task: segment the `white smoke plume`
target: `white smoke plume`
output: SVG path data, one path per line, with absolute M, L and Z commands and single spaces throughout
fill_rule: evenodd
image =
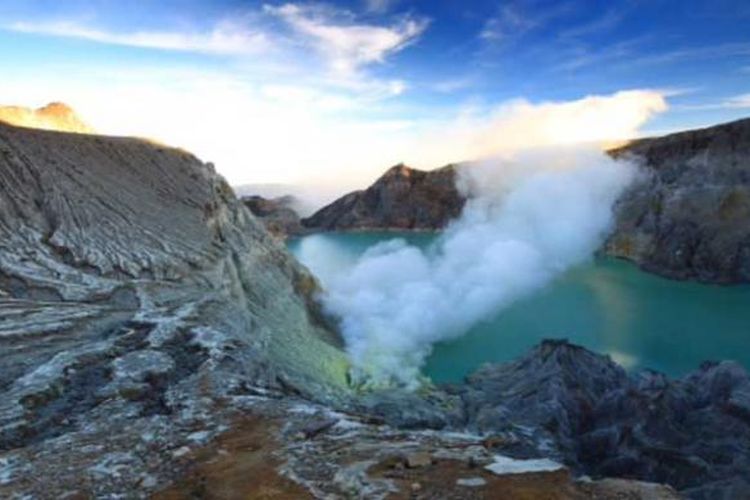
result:
M 635 166 L 613 160 L 602 152 L 601 141 L 632 137 L 652 115 L 666 109 L 666 103 L 659 93 L 635 91 L 569 102 L 522 106 L 507 110 L 487 132 L 485 155 L 503 155 L 461 169 L 458 186 L 470 197 L 461 215 L 426 251 L 397 239 L 374 247 L 354 262 L 314 244 L 302 245 L 300 259 L 320 277 L 326 290 L 323 300 L 326 309 L 339 318 L 350 356 L 359 378 L 374 385 L 396 383 L 414 388 L 418 385 L 419 371 L 435 343 L 463 335 L 480 321 L 492 318 L 513 302 L 547 285 L 565 270 L 589 260 L 613 227 L 613 204 L 637 174 Z
M 320 275 L 327 291 L 324 300 L 325 307 L 340 319 L 349 354 L 360 378 L 377 385 L 394 382 L 416 388 L 420 369 L 435 343 L 463 335 L 475 324 L 496 314 L 513 302 L 543 287 L 565 270 L 589 259 L 605 238 L 613 222 L 612 205 L 636 174 L 633 166 L 612 160 L 599 151 L 567 150 L 556 149 L 542 152 L 519 154 L 500 160 L 467 167 L 462 172 L 460 183 L 470 197 L 462 214 L 428 250 L 424 251 L 397 239 L 375 246 L 351 265 L 339 261 L 337 267 L 326 266 L 331 256 L 303 254 L 301 259 Z

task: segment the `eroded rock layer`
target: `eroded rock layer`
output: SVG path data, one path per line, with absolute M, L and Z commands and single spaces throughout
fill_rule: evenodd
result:
M 0 124 L 0 429 L 0 474 L 0 484 L 11 483 L 17 470 L 33 456 L 41 478 L 57 449 L 99 446 L 91 462 L 77 462 L 77 475 L 102 486 L 97 495 L 129 490 L 151 460 L 160 460 L 169 467 L 164 457 L 205 421 L 206 437 L 221 427 L 227 395 L 274 389 L 331 400 L 344 396 L 346 365 L 337 336 L 325 327 L 312 299 L 317 283 L 235 198 L 225 180 L 190 154 L 137 140 L 22 129 Z M 118 467 L 124 459 L 131 473 L 121 476 L 122 482 L 94 481 L 109 462 Z

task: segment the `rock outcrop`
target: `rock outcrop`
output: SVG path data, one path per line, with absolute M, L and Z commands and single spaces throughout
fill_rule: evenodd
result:
M 616 207 L 617 228 L 603 249 L 607 254 L 632 260 L 646 270 L 677 279 L 694 279 L 706 282 L 725 283 L 750 282 L 750 118 L 713 127 L 674 134 L 663 137 L 639 140 L 610 153 L 616 157 L 632 158 L 642 163 L 646 176 L 623 196 Z
M 696 371 L 678 380 L 671 380 L 659 373 L 647 372 L 628 374 L 608 357 L 592 353 L 563 341 L 545 341 L 521 360 L 499 365 L 488 365 L 469 377 L 466 384 L 452 389 L 464 401 L 468 428 L 485 433 L 500 433 L 521 426 L 539 434 L 538 439 L 556 443 L 559 459 L 575 470 L 597 477 L 609 476 L 633 478 L 670 484 L 689 498 L 750 498 L 750 377 L 742 367 L 732 362 L 707 362 Z
M 290 196 L 286 196 L 270 199 L 265 198 L 261 196 L 254 195 L 241 197 L 241 202 L 260 220 L 271 234 L 282 240 L 290 236 L 297 236 L 302 234 L 306 231 L 302 226 L 300 217 L 293 207 L 294 202 L 294 198 Z
M 465 201 L 455 186 L 456 166 L 451 165 L 432 171 L 416 170 L 403 165 L 398 165 L 391 168 L 372 185 L 365 190 L 352 192 L 335 201 L 301 222 L 305 227 L 315 230 L 366 230 L 371 229 L 404 230 L 435 230 L 443 228 L 449 221 L 459 215 Z
M 616 207 L 616 227 L 601 251 L 605 254 L 633 261 L 645 270 L 675 279 L 690 279 L 713 283 L 731 283 L 750 282 L 750 118 L 731 123 L 655 138 L 641 139 L 609 152 L 613 157 L 632 160 L 643 166 L 644 177 L 621 198 Z M 369 229 L 374 230 L 440 230 L 461 213 L 465 200 L 455 186 L 455 167 L 451 166 L 428 172 L 398 166 L 392 168 L 366 190 L 347 194 L 303 221 L 306 227 L 316 231 Z
M 0 121 L 11 125 L 30 128 L 89 134 L 95 131 L 89 126 L 76 114 L 74 110 L 64 103 L 54 102 L 37 109 L 33 109 L 16 106 L 0 106 Z

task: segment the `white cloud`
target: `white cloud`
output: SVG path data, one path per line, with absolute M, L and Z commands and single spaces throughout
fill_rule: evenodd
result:
M 531 147 L 551 146 L 593 142 L 608 143 L 627 139 L 637 135 L 639 128 L 653 116 L 668 109 L 663 92 L 656 90 L 630 90 L 607 95 L 596 95 L 570 101 L 555 101 L 535 103 L 522 99 L 507 101 L 496 106 L 486 107 L 473 106 L 460 111 L 448 120 L 434 122 L 418 132 L 424 143 L 432 145 L 420 151 L 419 155 L 404 158 L 415 166 L 425 168 L 447 163 L 484 158 Z
M 476 81 L 476 75 L 470 75 L 468 76 L 463 76 L 439 81 L 432 84 L 431 88 L 437 92 L 444 93 L 450 93 L 465 89 L 472 86 Z
M 402 161 L 420 168 L 432 168 L 450 162 L 468 160 L 535 143 L 559 143 L 632 134 L 627 122 L 642 121 L 665 105 L 660 93 L 643 91 L 595 97 L 569 102 L 536 103 L 520 100 L 468 109 L 425 108 L 403 100 L 389 101 L 409 89 L 409 83 L 399 78 L 374 78 L 368 70 L 418 39 L 427 22 L 406 18 L 382 26 L 359 22 L 355 14 L 337 9 L 288 5 L 268 7 L 236 24 L 220 23 L 206 33 L 169 32 L 117 34 L 67 23 L 14 24 L 16 30 L 90 40 L 94 42 L 243 56 L 229 59 L 219 70 L 186 62 L 161 66 L 124 66 L 116 64 L 30 65 L 26 70 L 0 60 L 0 95 L 7 104 L 38 106 L 57 99 L 72 105 L 92 127 L 106 134 L 148 137 L 192 151 L 212 163 L 234 184 L 278 182 L 300 184 L 327 184 L 341 192 L 368 184 L 387 167 Z M 273 54 L 262 52 L 247 58 L 248 51 L 259 50 L 265 42 L 244 46 L 258 36 L 273 46 Z M 463 86 L 465 81 L 445 82 L 444 90 Z M 323 66 L 311 53 L 320 54 L 328 64 Z M 517 124 L 528 123 L 528 131 Z
M 235 18 L 219 20 L 209 29 L 202 31 L 163 29 L 152 31 L 119 32 L 75 20 L 46 20 L 6 22 L 0 29 L 35 35 L 69 38 L 104 44 L 235 57 L 231 61 L 246 76 L 275 84 L 274 78 L 281 77 L 298 87 L 304 85 L 336 87 L 360 94 L 371 101 L 401 95 L 409 86 L 403 79 L 375 77 L 368 71 L 368 67 L 384 63 L 388 57 L 402 50 L 418 39 L 427 27 L 428 21 L 405 16 L 384 25 L 360 22 L 353 12 L 324 4 L 300 4 L 288 3 L 278 6 L 265 5 L 261 8 L 245 11 Z
M 388 106 L 367 94 L 328 90 L 287 80 L 252 83 L 231 72 L 213 72 L 200 69 L 95 67 L 84 71 L 59 66 L 12 73 L 2 69 L 6 76 L 0 80 L 0 93 L 5 103 L 38 106 L 55 99 L 69 104 L 94 128 L 104 134 L 149 137 L 193 152 L 206 161 L 212 161 L 233 185 L 278 182 L 323 187 L 326 193 L 341 193 L 370 183 L 389 166 L 402 161 L 419 168 L 433 168 L 450 162 L 470 160 L 532 145 L 543 145 L 622 138 L 636 134 L 638 126 L 665 107 L 661 93 L 649 91 L 633 91 L 563 102 L 535 103 L 519 100 L 482 108 L 411 112 Z M 49 86 L 50 81 L 56 82 L 52 91 Z
M 230 55 L 239 55 L 256 54 L 269 49 L 271 45 L 269 37 L 263 32 L 251 30 L 236 23 L 225 21 L 218 23 L 212 30 L 205 32 L 141 31 L 123 33 L 117 33 L 87 26 L 70 21 L 18 22 L 7 24 L 4 28 L 15 32 L 80 39 L 107 44 L 176 51 Z
M 750 93 L 746 93 L 729 97 L 717 102 L 713 102 L 694 104 L 683 104 L 675 107 L 676 109 L 688 111 L 701 111 L 710 110 L 733 109 L 741 109 L 750 108 Z
M 551 21 L 559 17 L 569 14 L 571 10 L 571 4 L 564 2 L 535 11 L 528 8 L 528 4 L 518 1 L 509 1 L 502 4 L 498 9 L 495 15 L 490 17 L 485 23 L 479 34 L 480 38 L 492 44 L 506 42 L 520 38 L 530 31 L 543 28 Z
M 331 71 L 338 76 L 353 77 L 364 66 L 385 61 L 386 57 L 401 50 L 417 39 L 427 27 L 427 20 L 404 18 L 392 26 L 381 26 L 366 24 L 356 24 L 348 13 L 326 9 L 295 4 L 286 4 L 279 7 L 266 6 L 265 10 L 281 19 L 299 34 L 303 35 L 326 60 Z
M 731 98 L 725 101 L 725 107 L 732 108 L 738 108 L 742 109 L 746 108 L 750 108 L 750 93 L 745 93 L 747 94 L 738 95 Z

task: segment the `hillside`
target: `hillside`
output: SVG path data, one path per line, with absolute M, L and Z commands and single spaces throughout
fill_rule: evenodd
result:
M 316 282 L 238 201 L 223 178 L 190 154 L 137 140 L 34 130 L 0 124 L 0 311 L 0 455 L 0 478 L 25 477 L 25 469 L 12 464 L 34 464 L 33 475 L 55 479 L 55 483 L 30 482 L 28 493 L 40 496 L 40 488 L 75 487 L 97 463 L 127 463 L 127 472 L 94 484 L 88 494 L 104 496 L 129 489 L 149 475 L 161 481 L 178 471 L 176 461 L 162 457 L 188 442 L 188 436 L 200 430 L 204 441 L 222 431 L 237 408 L 227 398 L 269 391 L 314 395 L 319 402 L 344 396 L 346 363 L 337 335 L 325 327 L 313 299 Z M 151 433 L 159 437 L 158 447 L 142 437 Z M 93 442 L 107 445 L 97 451 L 84 445 Z M 48 457 L 66 457 L 62 464 Z

